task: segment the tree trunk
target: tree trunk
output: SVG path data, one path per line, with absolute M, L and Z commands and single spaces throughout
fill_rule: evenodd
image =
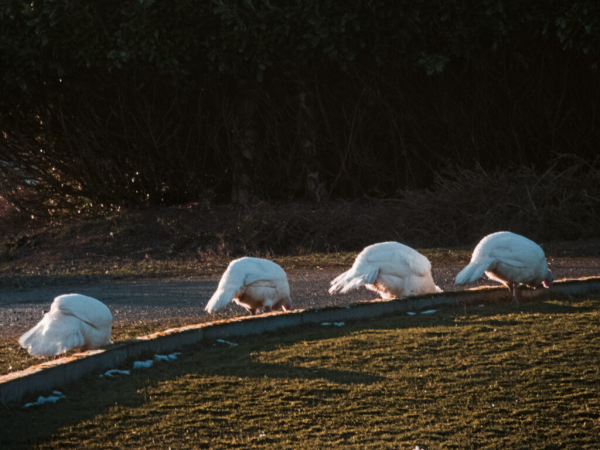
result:
M 251 200 L 254 183 L 254 179 L 253 166 L 260 150 L 258 123 L 256 116 L 256 106 L 250 98 L 246 97 L 241 100 L 237 113 L 233 129 L 234 161 L 234 169 L 231 199 L 232 203 L 237 204 L 248 204 Z
M 319 179 L 319 166 L 317 158 L 316 137 L 313 114 L 311 109 L 307 102 L 305 89 L 299 93 L 299 110 L 297 123 L 300 146 L 302 154 L 303 166 L 303 173 L 306 174 L 305 185 L 305 195 L 313 201 L 320 202 L 327 199 L 327 193 L 324 182 Z

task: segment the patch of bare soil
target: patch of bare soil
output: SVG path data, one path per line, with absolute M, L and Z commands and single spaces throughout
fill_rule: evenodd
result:
M 192 276 L 218 274 L 231 259 L 245 255 L 262 256 L 280 261 L 288 270 L 298 268 L 346 266 L 352 260 L 355 253 L 367 245 L 377 242 L 395 240 L 420 249 L 429 257 L 434 266 L 465 263 L 476 242 L 465 245 L 440 248 L 427 243 L 440 240 L 415 238 L 413 233 L 386 215 L 389 211 L 384 203 L 356 203 L 270 205 L 265 203 L 246 207 L 210 207 L 194 204 L 170 208 L 129 210 L 109 215 L 73 219 L 37 227 L 22 225 L 17 229 L 0 225 L 0 233 L 4 234 L 0 244 L 0 277 L 67 277 L 74 280 L 77 276 L 87 277 L 175 276 L 184 275 Z M 586 240 L 542 243 L 549 258 L 600 258 L 600 238 Z

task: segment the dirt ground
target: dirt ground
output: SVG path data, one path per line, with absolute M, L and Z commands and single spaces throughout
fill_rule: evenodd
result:
M 85 282 L 65 283 L 39 282 L 32 285 L 17 282 L 0 287 L 0 340 L 16 338 L 39 321 L 56 296 L 69 293 L 79 293 L 99 299 L 108 305 L 113 314 L 115 327 L 154 323 L 171 323 L 178 322 L 182 324 L 201 323 L 215 318 L 204 312 L 204 307 L 218 284 L 219 276 L 201 277 L 183 277 L 163 279 L 139 279 L 131 281 L 112 279 Z M 302 309 L 338 305 L 377 298 L 375 294 L 362 288 L 348 294 L 332 296 L 327 292 L 330 281 L 346 269 L 316 269 L 290 272 L 289 278 L 294 308 Z M 549 264 L 557 280 L 590 276 L 600 276 L 600 258 L 585 257 L 581 258 L 549 258 Z M 453 284 L 454 278 L 463 266 L 452 265 L 444 267 L 434 267 L 433 275 L 436 282 L 445 292 L 462 288 Z M 220 318 L 246 314 L 238 305 L 230 305 L 220 314 Z M 494 285 L 495 283 L 484 279 L 467 287 L 481 285 Z

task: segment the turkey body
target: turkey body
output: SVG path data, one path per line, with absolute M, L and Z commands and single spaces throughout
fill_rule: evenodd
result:
M 511 232 L 498 232 L 489 235 L 482 239 L 475 249 L 470 262 L 456 277 L 455 283 L 460 285 L 472 282 L 478 279 L 485 273 L 490 279 L 500 282 L 509 288 L 513 295 L 513 302 L 518 303 L 517 290 L 520 283 L 534 288 L 539 286 L 550 287 L 554 279 L 552 273 L 548 267 L 544 252 L 539 245 L 527 238 Z
M 290 291 L 286 273 L 278 264 L 262 258 L 244 257 L 231 262 L 223 275 L 215 292 L 204 309 L 209 312 L 213 312 L 224 307 L 232 301 L 243 307 L 251 314 L 255 314 L 259 308 L 263 308 L 267 311 L 281 309 L 286 311 L 291 309 Z
M 397 242 L 383 242 L 366 247 L 357 257 L 351 269 L 335 278 L 332 282 L 329 290 L 329 294 L 346 293 L 361 286 L 376 292 L 384 299 L 396 298 L 413 295 L 421 295 L 430 293 L 441 292 L 440 288 L 435 285 L 431 273 L 431 264 L 427 258 L 412 248 Z
M 55 298 L 48 313 L 47 312 L 39 323 L 20 337 L 19 344 L 28 350 L 31 355 L 39 357 L 55 356 L 65 352 L 74 347 L 79 347 L 83 350 L 100 348 L 111 343 L 112 315 L 108 307 L 101 302 L 93 298 L 78 294 L 67 294 Z

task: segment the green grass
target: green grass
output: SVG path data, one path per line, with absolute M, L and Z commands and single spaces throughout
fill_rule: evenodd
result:
M 8 373 L 14 372 L 25 369 L 26 367 L 40 363 L 42 361 L 29 355 L 25 349 L 21 348 L 18 342 L 18 337 L 13 339 L 4 339 L 0 340 L 0 376 L 5 375 Z
M 349 323 L 342 327 L 310 326 L 236 340 L 240 346 L 234 347 L 208 342 L 184 348 L 177 363 L 157 363 L 153 368 L 113 379 L 100 379 L 95 373 L 61 390 L 67 397 L 56 404 L 26 410 L 19 407 L 0 411 L 0 448 L 79 448 L 260 448 L 299 449 L 332 448 L 356 449 L 369 448 L 412 449 L 417 445 L 428 449 L 598 449 L 600 429 L 600 296 L 572 301 L 559 300 L 513 305 L 507 304 L 469 308 L 445 308 L 432 315 L 398 315 Z

